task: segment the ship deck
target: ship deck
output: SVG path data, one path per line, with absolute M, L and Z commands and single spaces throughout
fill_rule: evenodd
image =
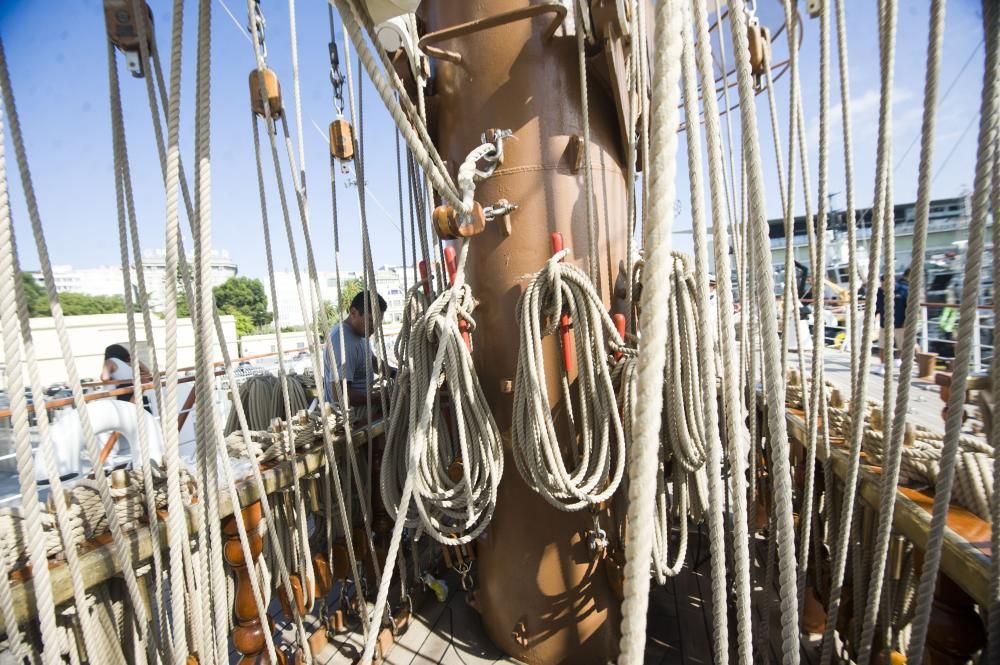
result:
M 691 533 L 685 565 L 680 573 L 661 586 L 653 585 L 649 603 L 645 660 L 646 665 L 698 665 L 714 663 L 714 640 L 712 636 L 712 613 L 708 539 L 703 529 Z M 465 601 L 464 595 L 454 578 L 450 583 L 451 591 L 447 603 L 439 603 L 431 599 L 417 613 L 408 630 L 397 638 L 397 642 L 382 662 L 388 665 L 423 665 L 438 664 L 485 665 L 521 662 L 506 656 L 494 646 L 484 632 L 479 616 Z M 781 644 L 777 582 L 768 589 L 755 584 L 753 605 L 755 631 L 763 630 L 765 607 L 771 612 L 767 645 L 770 662 L 781 663 Z M 349 665 L 358 661 L 362 647 L 362 637 L 358 631 L 350 631 L 335 636 L 314 655 L 316 663 L 323 665 Z M 819 663 L 819 637 L 803 635 L 801 639 L 801 662 L 805 665 Z M 767 539 L 757 538 L 754 549 L 753 577 L 763 581 L 767 550 Z M 290 643 L 294 636 L 294 626 L 286 621 L 280 632 Z M 729 613 L 731 627 L 735 626 L 735 610 L 731 605 Z M 735 638 L 730 638 L 731 655 L 735 658 Z

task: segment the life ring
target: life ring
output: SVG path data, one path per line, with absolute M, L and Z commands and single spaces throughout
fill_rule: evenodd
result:
M 114 447 L 120 448 L 123 441 L 128 443 L 133 468 L 141 468 L 142 460 L 139 453 L 138 421 L 136 417 L 136 406 L 131 402 L 109 399 L 89 402 L 86 407 L 94 433 L 102 439 L 102 444 L 116 432 L 119 437 Z M 79 412 L 75 410 L 66 410 L 61 413 L 49 428 L 51 443 L 55 457 L 57 471 L 61 477 L 84 474 L 84 463 L 90 466 L 89 460 L 84 461 L 82 452 L 86 445 L 81 426 Z M 150 461 L 162 463 L 164 451 L 163 436 L 158 422 L 148 411 L 142 410 Z M 36 458 L 35 473 L 37 481 L 48 480 L 47 468 Z

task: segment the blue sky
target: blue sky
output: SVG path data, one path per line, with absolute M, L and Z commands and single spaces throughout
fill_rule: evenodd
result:
M 85 267 L 118 263 L 105 38 L 101 0 L 60 0 L 54 3 L 6 0 L 0 4 L 0 24 L 53 262 Z M 254 65 L 252 47 L 218 0 L 213 0 L 212 160 L 214 248 L 229 250 L 243 274 L 258 277 L 266 274 L 248 106 L 247 75 Z M 962 134 L 977 114 L 983 66 L 980 4 L 971 0 L 949 2 L 940 89 L 953 88 L 939 109 L 933 196 L 952 196 L 972 186 L 977 125 Z M 326 5 L 320 0 L 296 2 L 309 205 L 317 259 L 321 271 L 333 268 L 332 233 L 326 142 L 320 135 L 334 115 L 327 57 L 329 34 Z M 857 205 L 868 205 L 872 199 L 879 88 L 876 0 L 847 2 Z M 371 86 L 366 81 L 364 94 L 368 185 L 385 210 L 371 202 L 369 214 L 376 264 L 400 263 L 394 127 Z M 143 248 L 163 247 L 164 198 L 143 81 L 132 79 L 120 64 L 125 116 Z M 918 134 L 921 118 L 929 1 L 900 0 L 894 111 L 895 162 Z M 800 63 L 815 189 L 818 112 L 818 20 L 807 19 Z M 292 103 L 287 2 L 265 1 L 269 64 L 281 77 L 287 107 Z M 193 145 L 193 91 L 197 2 L 186 1 L 182 107 L 182 152 L 189 166 Z M 344 268 L 361 267 L 357 196 L 341 175 L 339 197 Z M 837 70 L 833 68 L 830 192 L 844 192 Z M 766 98 L 759 98 L 759 117 L 770 214 L 780 215 Z M 37 267 L 17 178 L 9 163 L 16 229 L 24 268 Z M 916 199 L 917 145 L 895 170 L 895 200 L 902 203 Z M 169 50 L 170 2 L 153 0 L 156 28 L 162 50 Z M 681 204 L 677 230 L 689 226 L 685 160 L 681 151 L 678 187 Z M 774 29 L 781 23 L 780 1 L 759 0 L 761 20 Z M 787 140 L 787 78 L 776 85 L 783 140 Z M 291 268 L 282 233 L 276 234 L 276 269 Z M 246 24 L 245 0 L 224 0 L 242 25 Z M 273 179 L 269 192 L 272 222 L 281 224 Z M 690 236 L 679 235 L 675 241 L 679 249 L 690 248 Z M 834 207 L 845 206 L 844 194 L 834 198 Z M 775 57 L 785 57 L 783 36 Z

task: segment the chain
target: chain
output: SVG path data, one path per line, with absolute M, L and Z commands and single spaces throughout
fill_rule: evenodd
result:
M 265 28 L 266 22 L 261 9 L 260 0 L 254 0 L 252 21 L 254 25 L 248 27 L 252 34 L 256 34 L 259 48 L 262 60 L 266 60 L 267 54 L 265 39 Z
M 340 68 L 339 50 L 336 41 L 335 35 L 334 18 L 332 6 L 328 4 L 328 12 L 330 32 L 330 40 L 328 44 L 328 48 L 330 61 L 330 82 L 333 87 L 334 101 L 338 116 L 342 116 L 344 105 L 343 90 L 345 81 L 345 77 Z

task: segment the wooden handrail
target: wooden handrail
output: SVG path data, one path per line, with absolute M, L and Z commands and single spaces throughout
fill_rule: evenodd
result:
M 120 574 L 113 545 L 107 534 L 81 546 L 80 565 L 85 588 L 92 588 Z M 324 448 L 319 445 L 262 472 L 265 494 L 272 494 L 290 486 L 294 483 L 293 462 L 297 467 L 299 477 L 312 474 L 326 465 Z M 30 571 L 20 570 L 11 582 L 15 614 L 20 625 L 36 619 L 38 613 Z M 49 569 L 53 598 L 57 606 L 73 598 L 73 589 L 67 564 L 52 560 Z M 139 566 L 152 558 L 152 541 L 149 526 L 144 526 L 133 531 L 126 532 L 125 536 L 133 553 L 133 564 Z M 259 500 L 262 494 L 259 487 L 249 477 L 237 482 L 236 490 L 241 507 L 246 507 Z M 380 419 L 368 426 L 354 430 L 353 444 L 356 448 L 385 433 L 384 420 Z M 233 514 L 233 508 L 228 491 L 220 491 L 219 515 L 224 518 Z M 166 523 L 160 518 L 155 524 L 160 533 L 158 541 L 165 547 L 169 546 Z M 192 507 L 185 509 L 189 533 L 195 533 L 197 526 Z M 6 632 L 4 617 L 0 614 L 0 636 Z M 339 434 L 335 439 L 335 445 L 344 445 L 345 437 Z

